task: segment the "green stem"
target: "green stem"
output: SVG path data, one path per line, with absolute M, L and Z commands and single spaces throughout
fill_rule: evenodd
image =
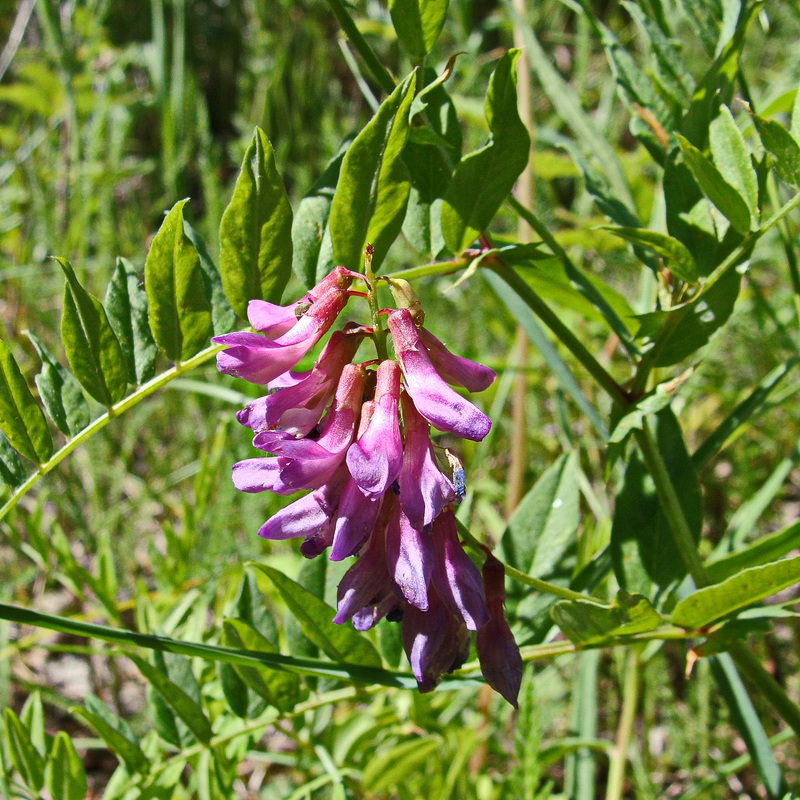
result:
M 501 561 L 507 577 L 543 593 L 569 600 L 579 600 L 602 604 L 601 600 L 533 577 Z M 457 519 L 456 524 L 459 535 L 465 544 L 472 550 L 481 557 L 485 557 L 486 550 L 482 544 L 461 521 Z
M 530 210 L 524 206 L 511 195 L 508 199 L 510 205 L 530 226 L 563 264 L 566 274 L 571 281 L 593 306 L 598 309 L 614 332 L 629 355 L 635 356 L 639 354 L 639 350 L 621 319 L 597 290 L 586 278 L 582 271 L 578 268 L 544 223 Z
M 4 519 L 7 514 L 30 489 L 37 484 L 39 480 L 55 468 L 63 459 L 84 442 L 107 425 L 111 418 L 121 414 L 174 379 L 179 377 L 213 357 L 222 349 L 222 345 L 214 345 L 203 350 L 188 360 L 183 362 L 160 374 L 114 405 L 71 439 L 48 460 L 38 466 L 38 470 L 16 489 L 0 510 L 0 520 Z
M 395 279 L 404 279 L 410 281 L 420 278 L 435 275 L 447 275 L 458 271 L 470 265 L 475 259 L 480 257 L 481 253 L 477 251 L 469 251 L 460 257 L 449 261 L 437 262 L 394 272 L 388 274 L 388 277 Z
M 365 62 L 380 86 L 387 94 L 391 94 L 395 87 L 395 82 L 389 73 L 381 63 L 376 55 L 363 36 L 341 0 L 328 0 L 329 5 L 346 35 Z
M 513 269 L 507 266 L 501 266 L 485 265 L 504 280 L 555 335 L 586 369 L 611 398 L 625 409 L 630 405 L 630 399 L 624 390 L 586 348 L 569 328 L 525 282 Z
M 377 283 L 372 268 L 372 250 L 369 244 L 365 255 L 364 262 L 368 299 L 373 330 L 373 337 L 378 357 L 382 362 L 388 358 L 388 352 L 386 340 L 387 336 L 379 310 Z
M 755 685 L 786 723 L 800 736 L 800 709 L 788 696 L 784 690 L 766 670 L 744 643 L 736 642 L 729 647 L 729 652 L 737 667 L 750 682 Z
M 667 517 L 673 537 L 686 570 L 692 577 L 698 587 L 708 586 L 710 582 L 697 551 L 693 535 L 685 516 L 676 491 L 646 418 L 642 429 L 634 432 L 649 472 L 653 480 L 663 510 Z

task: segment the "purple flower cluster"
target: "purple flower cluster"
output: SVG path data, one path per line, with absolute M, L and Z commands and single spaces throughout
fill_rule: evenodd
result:
M 496 377 L 491 369 L 455 355 L 419 323 L 421 315 L 406 307 L 388 311 L 387 323 L 396 358 L 353 363 L 362 339 L 376 335 L 375 329 L 350 322 L 330 336 L 311 371 L 298 374 L 291 369 L 327 333 L 349 301 L 353 279 L 363 277 L 342 267 L 337 268 L 297 302 L 284 307 L 254 299 L 248 306 L 248 319 L 257 333 L 232 333 L 213 339 L 227 348 L 218 355 L 218 370 L 268 387 L 269 392 L 236 414 L 240 423 L 254 431 L 253 445 L 269 455 L 242 461 L 233 466 L 233 484 L 244 492 L 270 491 L 282 495 L 309 491 L 262 524 L 258 535 L 270 539 L 302 538 L 301 552 L 310 559 L 329 549 L 333 562 L 357 556 L 338 587 L 337 624 L 351 620 L 358 630 L 367 630 L 384 617 L 401 623 L 403 645 L 421 691 L 431 691 L 443 674 L 460 666 L 469 656 L 469 631 L 476 631 L 476 649 L 486 680 L 515 706 L 523 665 L 503 613 L 504 589 L 503 566 L 487 552 L 482 573 L 466 554 L 457 533 L 453 507 L 458 497 L 452 481 L 439 466 L 429 427 L 475 441 L 483 440 L 492 425 L 489 418 L 447 384 L 478 392 L 488 387 Z

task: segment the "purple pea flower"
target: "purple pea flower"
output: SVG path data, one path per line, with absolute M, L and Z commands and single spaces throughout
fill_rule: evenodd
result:
M 299 300 L 285 306 L 281 306 L 261 300 L 255 299 L 249 302 L 247 310 L 248 319 L 254 330 L 265 334 L 272 339 L 278 338 L 291 329 L 308 309 L 315 302 L 329 290 L 338 286 L 351 273 L 343 267 L 339 266 L 321 280 L 318 284 Z
M 328 482 L 345 456 L 347 449 L 352 442 L 361 408 L 366 373 L 363 367 L 347 363 L 343 369 L 337 388 L 334 403 L 327 416 L 318 439 L 296 438 L 283 431 L 262 431 L 254 436 L 254 446 L 274 454 L 275 458 L 255 458 L 239 462 L 233 466 L 233 483 L 239 490 L 250 492 L 269 490 L 281 494 L 290 494 L 301 490 L 318 488 Z
M 401 397 L 405 435 L 405 444 L 403 454 L 403 462 L 398 481 L 400 492 L 400 501 L 404 512 L 414 529 L 421 530 L 431 524 L 447 505 L 451 504 L 455 498 L 453 486 L 437 465 L 430 438 L 430 426 L 416 409 L 409 395 L 405 392 Z
M 337 267 L 318 287 L 326 283 L 324 290 L 314 297 L 310 305 L 295 321 L 294 325 L 274 340 L 256 333 L 238 332 L 213 337 L 212 341 L 229 346 L 217 355 L 217 367 L 220 372 L 244 379 L 253 383 L 266 384 L 289 370 L 315 345 L 331 326 L 349 300 L 348 290 L 353 279 L 352 274 L 342 267 Z M 269 330 L 281 330 L 285 323 L 283 318 L 271 326 Z
M 440 598 L 452 614 L 462 619 L 469 630 L 477 630 L 489 622 L 489 610 L 486 604 L 481 574 L 464 550 L 458 538 L 453 509 L 448 507 L 433 523 L 432 534 L 435 550 L 435 558 L 432 576 L 432 581 Z
M 403 445 L 399 426 L 398 411 L 400 392 L 400 369 L 394 360 L 384 360 L 378 367 L 373 413 L 369 425 L 349 449 L 347 455 L 347 465 L 356 483 L 365 494 L 383 494 L 398 477 L 403 461 Z
M 505 598 L 504 575 L 504 566 L 485 548 L 487 556 L 482 569 L 483 582 L 489 610 L 489 622 L 478 630 L 476 636 L 476 648 L 482 672 L 488 683 L 516 708 L 523 670 L 523 664 L 520 653 L 503 612 L 503 606 Z
M 435 560 L 435 548 L 431 534 L 413 526 L 406 515 L 398 504 L 386 530 L 386 563 L 394 583 L 408 603 L 422 611 L 427 610 L 429 606 L 429 588 Z
M 429 692 L 437 686 L 443 674 L 454 670 L 461 666 L 467 658 L 469 650 L 469 635 L 462 621 L 452 615 L 432 586 L 428 596 L 430 606 L 423 611 L 411 605 L 405 607 L 402 620 L 401 635 L 405 651 L 421 692 Z
M 421 341 L 427 350 L 430 359 L 439 374 L 447 383 L 464 387 L 470 392 L 478 392 L 483 391 L 491 385 L 497 377 L 495 371 L 486 366 L 462 357 L 457 356 L 450 352 L 442 342 L 425 328 L 421 326 L 418 330 Z
M 462 397 L 446 384 L 437 371 L 415 325 L 410 312 L 406 308 L 389 312 L 388 325 L 405 380 L 406 387 L 418 411 L 437 429 L 450 432 L 462 438 L 479 441 L 485 437 L 491 426 L 490 419 L 474 405 Z
M 367 332 L 355 323 L 348 323 L 342 331 L 334 331 L 311 371 L 298 374 L 284 373 L 292 382 L 279 388 L 270 385 L 271 393 L 250 403 L 235 415 L 240 423 L 256 432 L 269 429 L 284 431 L 298 437 L 307 435 L 318 423 L 324 410 L 331 400 L 344 367 L 351 362 L 362 340 Z

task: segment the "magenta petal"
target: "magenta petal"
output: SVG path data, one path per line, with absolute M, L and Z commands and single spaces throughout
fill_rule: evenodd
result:
M 489 614 L 484 594 L 482 578 L 477 568 L 467 555 L 458 538 L 452 509 L 447 509 L 433 523 L 432 534 L 436 551 L 432 580 L 441 599 L 451 612 L 463 619 L 468 629 L 476 630 L 488 622 Z
M 220 372 L 244 379 L 252 383 L 265 384 L 291 369 L 316 342 L 316 339 L 310 338 L 288 345 L 279 344 L 258 334 L 238 332 L 212 338 L 214 342 L 228 345 L 227 349 L 217 354 L 217 367 Z
M 405 433 L 405 445 L 403 455 L 403 463 L 398 480 L 400 491 L 400 503 L 413 528 L 421 529 L 431 524 L 446 506 L 454 502 L 455 496 L 452 484 L 439 468 L 434 457 L 430 437 L 430 429 L 427 423 L 419 413 L 408 395 L 404 393 L 401 398 Z
M 419 334 L 422 342 L 426 348 L 431 361 L 442 378 L 448 383 L 464 387 L 471 392 L 481 392 L 490 386 L 496 378 L 496 372 L 488 367 L 465 358 L 457 356 L 450 352 L 440 340 L 424 328 L 419 328 Z
M 430 582 L 434 560 L 434 548 L 431 535 L 414 528 L 398 506 L 389 524 L 386 534 L 386 563 L 395 583 L 409 603 L 423 611 L 428 610 L 428 586 Z
M 272 491 L 279 494 L 287 494 L 297 490 L 287 489 L 280 476 L 281 467 L 286 463 L 284 459 L 259 457 L 234 463 L 232 470 L 232 478 L 234 485 L 238 490 L 250 493 L 265 491 Z
M 373 414 L 367 429 L 347 451 L 347 463 L 354 480 L 366 494 L 383 494 L 398 477 L 402 464 L 403 452 L 398 415 L 399 383 L 399 369 L 395 361 L 383 361 L 378 370 L 378 379 Z
M 292 538 L 313 536 L 324 528 L 329 519 L 329 515 L 321 508 L 320 504 L 312 493 L 288 505 L 268 520 L 258 531 L 259 536 L 269 539 L 280 540 Z
M 479 441 L 485 437 L 491 427 L 491 422 L 485 414 L 447 385 L 436 370 L 430 359 L 411 316 L 407 309 L 398 309 L 388 315 L 388 327 L 392 334 L 395 351 L 400 361 L 407 388 L 418 411 L 437 429 L 450 432 L 463 438 Z
M 289 331 L 297 322 L 298 318 L 295 311 L 297 303 L 286 306 L 280 306 L 261 300 L 255 299 L 248 302 L 247 316 L 251 326 L 256 330 L 274 339 Z
M 354 554 L 369 535 L 373 528 L 377 519 L 381 504 L 382 496 L 364 495 L 352 478 L 344 487 L 336 516 L 334 539 L 329 557 L 331 561 L 340 561 Z

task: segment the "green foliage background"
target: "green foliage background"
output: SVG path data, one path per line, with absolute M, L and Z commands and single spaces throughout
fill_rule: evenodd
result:
M 800 435 L 796 414 L 798 334 L 797 210 L 800 66 L 793 58 L 800 8 L 788 0 L 763 5 L 722 0 L 640 0 L 634 3 L 543 0 L 520 16 L 519 5 L 451 0 L 439 36 L 414 34 L 412 2 L 153 0 L 149 2 L 38 2 L 0 82 L 0 271 L 4 350 L 2 476 L 17 504 L 4 513 L 0 535 L 0 695 L 4 709 L 0 788 L 7 796 L 114 797 L 412 798 L 779 797 L 798 790 L 797 716 L 799 631 L 796 615 Z M 217 376 L 205 348 L 212 333 L 231 330 L 247 296 L 292 299 L 326 267 L 324 245 L 310 238 L 288 274 L 288 204 L 298 220 L 332 219 L 335 255 L 360 253 L 366 240 L 385 238 L 383 273 L 409 272 L 426 309 L 426 324 L 459 353 L 491 364 L 502 377 L 482 401 L 496 423 L 488 439 L 463 451 L 470 493 L 458 516 L 478 540 L 494 542 L 515 575 L 506 605 L 528 666 L 519 712 L 512 712 L 467 669 L 429 696 L 414 693 L 390 625 L 369 639 L 328 623 L 339 572 L 254 536 L 258 526 L 285 501 L 237 494 L 228 480 L 230 464 L 251 452 L 232 415 L 257 390 Z M 372 168 L 368 122 L 405 111 L 412 82 L 375 116 L 381 102 L 417 65 L 416 92 L 433 80 L 459 50 L 451 78 L 430 94 L 427 126 L 440 140 L 435 151 L 413 130 L 396 133 L 407 161 L 384 165 L 384 186 L 407 192 L 415 212 L 360 191 Z M 531 72 L 532 198 L 507 201 L 528 145 L 513 118 L 514 97 L 486 91 L 514 43 L 524 48 L 518 67 Z M 253 157 L 269 180 L 274 231 L 243 255 L 236 239 L 261 188 L 234 182 Z M 693 593 L 674 532 L 676 507 L 713 587 Z M 31 471 L 12 451 L 42 465 L 67 442 L 81 445 L 13 496 Z M 26 7 L 2 0 L 0 39 L 7 41 Z M 651 480 L 660 459 L 677 497 L 671 507 Z M 493 249 L 469 256 L 460 252 L 486 229 Z M 336 162 L 342 143 L 361 134 L 353 148 L 367 159 Z M 450 205 L 438 230 L 428 207 L 438 197 Z M 361 673 L 331 655 L 358 649 Z M 340 168 L 352 184 L 333 196 Z M 688 647 L 702 657 L 685 673 Z M 384 73 L 364 60 L 367 46 Z

